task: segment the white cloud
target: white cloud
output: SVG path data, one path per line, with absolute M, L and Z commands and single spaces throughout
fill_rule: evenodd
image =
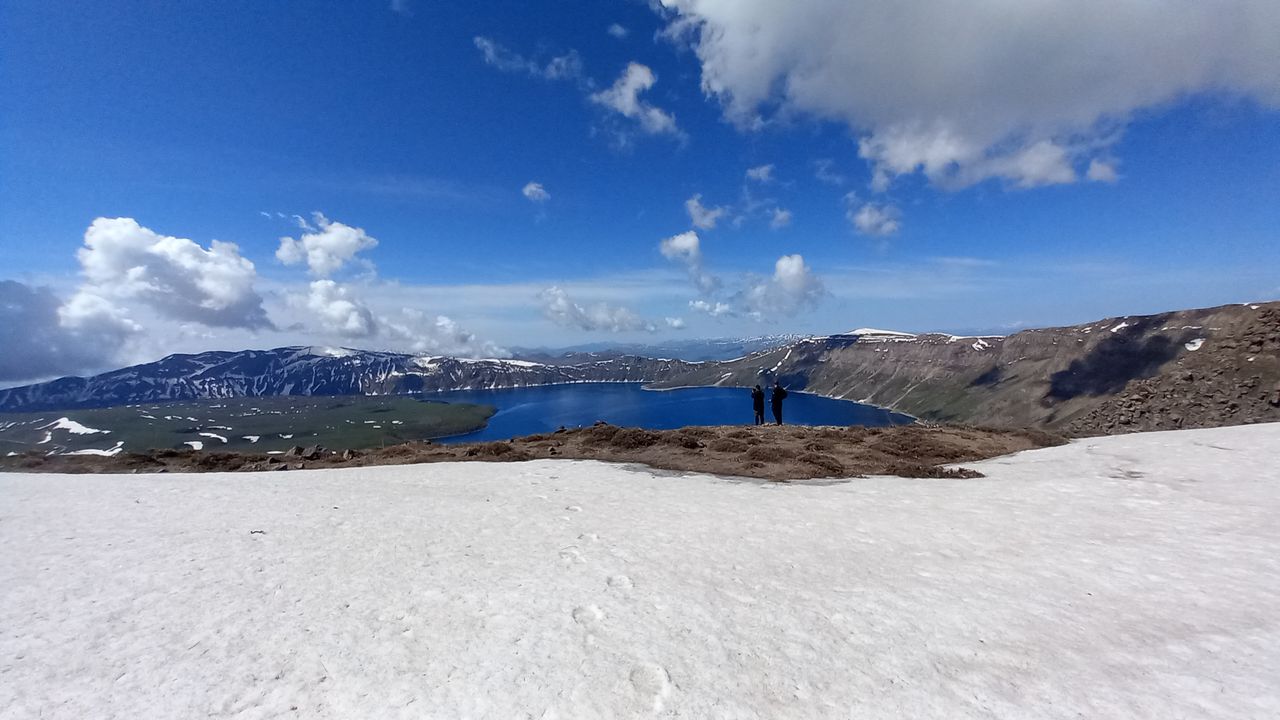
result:
M 292 265 L 305 262 L 311 274 L 317 277 L 327 277 L 338 271 L 360 252 L 377 246 L 378 242 L 361 228 L 353 227 L 337 221 L 331 221 L 322 214 L 318 212 L 313 214 L 314 227 L 307 224 L 305 220 L 298 218 L 301 226 L 312 231 L 304 234 L 299 238 L 282 237 L 276 255 L 277 259 L 285 265 Z
M 686 323 L 683 318 L 675 317 L 667 317 L 665 320 L 667 326 L 672 329 L 686 329 Z
M 617 23 L 612 23 L 607 29 L 607 33 L 611 36 L 617 39 L 624 39 L 629 33 L 627 28 Z
M 1095 158 L 1090 161 L 1086 174 L 1087 179 L 1091 181 L 1112 184 L 1118 182 L 1119 178 L 1118 172 L 1115 168 L 1114 163 Z
M 737 299 L 750 316 L 760 319 L 776 316 L 793 316 L 802 311 L 816 306 L 826 294 L 823 284 L 805 263 L 801 254 L 781 256 L 775 263 L 774 275 L 767 278 L 751 277 Z
M 763 113 L 804 114 L 845 123 L 861 136 L 860 155 L 872 165 L 875 186 L 883 190 L 895 176 L 920 172 L 942 188 L 958 188 L 996 177 L 1021 188 L 1075 181 L 1081 168 L 1107 149 L 1134 113 L 1204 92 L 1225 92 L 1280 107 L 1280 4 L 1272 0 L 1225 0 L 1221 2 L 1136 2 L 1117 4 L 1112 0 L 1046 0 L 1020 3 L 996 0 L 940 4 L 931 0 L 901 0 L 889 3 L 807 0 L 778 3 L 771 0 L 662 0 L 672 21 L 667 35 L 691 41 L 701 62 L 703 91 L 722 100 L 727 117 L 745 127 L 758 123 Z
M 713 317 L 720 317 L 734 314 L 732 306 L 725 302 L 700 300 L 689 301 L 689 306 L 691 310 L 709 315 Z
M 680 261 L 689 265 L 698 266 L 702 260 L 699 236 L 693 231 L 688 231 L 660 241 L 659 249 L 662 255 L 668 259 Z
M 308 293 L 302 301 L 302 306 L 319 325 L 322 330 L 346 338 L 368 338 L 377 334 L 378 327 L 371 310 L 351 294 L 348 289 L 331 280 L 324 279 L 311 282 Z
M 706 272 L 704 268 L 699 238 L 695 231 L 688 231 L 660 241 L 659 248 L 661 254 L 667 259 L 683 264 L 700 293 L 708 295 L 718 290 L 721 284 L 720 279 Z
M 887 236 L 897 233 L 901 226 L 899 210 L 891 205 L 868 202 L 859 204 L 856 196 L 851 193 L 846 196 L 846 201 L 849 205 L 846 216 L 857 231 L 863 234 L 877 236 Z
M 583 72 L 582 61 L 577 52 L 572 50 L 562 55 L 553 57 L 545 62 L 527 58 L 486 37 L 477 36 L 473 38 L 474 45 L 481 51 L 485 63 L 502 71 L 528 74 L 533 77 L 546 80 L 569 80 L 581 78 Z
M 787 226 L 791 223 L 792 217 L 791 211 L 783 208 L 773 208 L 772 215 L 769 226 L 773 229 L 779 229 Z
M 588 331 L 625 332 L 641 331 L 646 332 L 655 332 L 657 328 L 654 324 L 642 318 L 627 308 L 607 304 L 602 302 L 588 306 L 584 306 L 574 302 L 564 290 L 556 285 L 541 291 L 539 298 L 542 303 L 544 316 L 560 326 Z
M 528 199 L 533 202 L 538 203 L 544 202 L 550 199 L 550 195 L 539 182 L 529 182 L 522 188 L 522 194 Z
M 747 179 L 753 180 L 763 183 L 769 183 L 772 179 L 772 175 L 775 168 L 774 164 L 767 164 L 747 169 L 745 174 Z
M 235 244 L 213 240 L 208 250 L 188 239 L 159 235 L 130 218 L 96 218 L 84 235 L 85 246 L 77 252 L 85 282 L 62 310 L 63 324 L 81 326 L 91 322 L 112 322 L 123 328 L 132 323 L 118 301 L 131 301 L 143 304 L 166 317 L 220 327 L 267 328 L 271 325 L 262 306 L 262 298 L 254 287 L 257 276 L 253 263 L 241 256 Z
M 93 295 L 78 294 L 65 322 L 63 312 L 66 307 L 50 288 L 32 287 L 16 281 L 4 280 L 0 282 L 0 348 L 0 382 L 33 381 L 50 377 L 84 373 L 104 369 L 115 362 L 122 347 L 139 329 L 135 323 L 119 316 L 111 304 Z
M 636 120 L 644 131 L 650 134 L 679 134 L 674 117 L 670 114 L 641 100 L 639 95 L 648 90 L 656 83 L 656 75 L 646 66 L 632 61 L 610 88 L 590 95 L 590 99 L 593 103 L 610 109 L 630 119 Z
M 404 308 L 396 318 L 381 320 L 383 332 L 403 351 L 460 357 L 495 358 L 510 357 L 509 351 L 462 328 L 453 319 L 443 315 L 432 316 L 414 309 Z
M 685 206 L 693 225 L 697 228 L 707 230 L 714 229 L 719 219 L 727 213 L 728 209 L 722 206 L 711 208 L 704 207 L 701 202 L 701 194 L 696 194 L 686 201 Z

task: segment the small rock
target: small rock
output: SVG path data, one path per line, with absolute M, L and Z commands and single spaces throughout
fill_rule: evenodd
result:
M 284 453 L 284 457 L 290 458 L 297 457 L 301 457 L 304 451 L 302 447 L 298 446 L 293 446 Z

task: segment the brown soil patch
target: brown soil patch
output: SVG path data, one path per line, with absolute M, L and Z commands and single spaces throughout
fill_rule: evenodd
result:
M 375 450 L 334 452 L 318 448 L 297 448 L 286 455 L 170 450 L 123 454 L 115 457 L 75 456 L 47 456 L 34 452 L 0 459 L 0 471 L 90 473 L 262 471 L 459 461 L 509 462 L 536 459 L 583 459 L 644 464 L 655 468 L 779 480 L 876 475 L 897 475 L 907 477 L 979 477 L 977 471 L 942 467 L 1066 442 L 1061 437 L 1040 431 L 1005 431 L 962 426 L 901 426 L 892 428 L 772 426 L 749 427 L 729 426 L 656 431 L 599 424 L 591 427 L 519 438 L 510 441 L 455 445 L 414 442 Z

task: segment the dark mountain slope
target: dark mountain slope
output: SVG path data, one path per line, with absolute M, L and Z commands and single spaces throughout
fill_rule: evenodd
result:
M 1181 311 L 1148 316 L 1114 318 L 1078 326 L 1031 330 L 1004 337 L 960 337 L 936 334 L 915 335 L 864 330 L 825 338 L 815 338 L 732 362 L 703 364 L 659 382 L 666 387 L 703 384 L 745 386 L 777 377 L 791 388 L 875 404 L 930 420 L 1016 427 L 1044 427 L 1082 434 L 1193 427 L 1280 420 L 1280 302 Z

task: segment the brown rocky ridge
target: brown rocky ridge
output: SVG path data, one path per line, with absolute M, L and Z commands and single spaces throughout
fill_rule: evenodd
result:
M 35 451 L 0 459 L 0 471 L 82 473 L 283 471 L 287 470 L 460 461 L 508 462 L 541 459 L 582 459 L 641 464 L 660 469 L 777 480 L 883 475 L 911 477 L 979 477 L 975 470 L 947 466 L 1063 443 L 1063 438 L 1040 431 L 992 430 L 972 427 L 911 425 L 881 428 L 849 427 L 763 426 L 688 427 L 677 430 L 653 431 L 598 423 L 590 427 L 525 437 L 507 441 L 457 445 L 416 442 L 369 450 L 330 451 L 320 447 L 294 448 L 282 455 L 165 449 L 107 457 L 95 456 L 48 455 Z

